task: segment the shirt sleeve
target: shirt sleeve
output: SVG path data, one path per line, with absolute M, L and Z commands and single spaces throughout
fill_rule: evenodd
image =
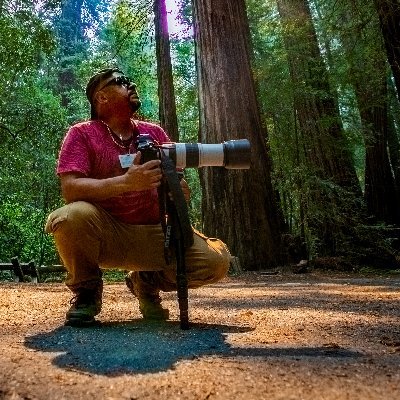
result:
M 89 176 L 91 171 L 90 152 L 87 140 L 82 130 L 76 127 L 72 127 L 67 133 L 63 141 L 60 151 L 57 166 L 57 173 L 58 175 L 71 172 L 78 172 L 84 174 L 85 176 Z
M 160 129 L 160 136 L 161 136 L 159 141 L 162 143 L 166 143 L 171 141 L 169 137 L 165 131 L 161 128 Z

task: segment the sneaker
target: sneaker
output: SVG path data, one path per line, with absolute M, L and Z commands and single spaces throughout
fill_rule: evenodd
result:
M 70 300 L 71 306 L 66 315 L 66 320 L 65 325 L 72 326 L 86 326 L 91 325 L 95 323 L 95 316 L 100 313 L 102 304 L 102 288 L 94 289 L 87 289 L 81 288 L 77 294 Z
M 132 293 L 138 299 L 139 303 L 139 309 L 144 319 L 149 320 L 153 320 L 164 321 L 169 318 L 169 310 L 161 306 L 161 298 L 159 295 L 159 290 L 149 289 L 148 285 L 140 279 L 139 274 L 134 272 L 132 272 L 125 276 L 125 281 L 128 288 Z M 147 286 L 147 291 L 143 288 Z

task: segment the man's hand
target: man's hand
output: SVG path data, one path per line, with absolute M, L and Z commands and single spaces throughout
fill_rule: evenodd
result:
M 60 176 L 63 196 L 67 203 L 80 200 L 87 201 L 97 201 L 120 195 L 126 192 L 147 190 L 157 188 L 161 183 L 162 175 L 160 165 L 160 160 L 152 160 L 144 164 L 140 164 L 141 155 L 138 151 L 133 163 L 129 168 L 125 174 L 114 177 L 103 179 L 88 178 L 81 173 L 74 172 L 63 174 Z
M 189 204 L 191 191 L 186 181 L 182 178 L 180 181 L 180 185 L 186 201 Z M 168 194 L 171 201 L 173 201 L 173 197 L 172 192 L 169 192 Z
M 190 198 L 191 192 L 190 188 L 188 184 L 185 180 L 186 179 L 181 179 L 180 182 L 181 188 L 183 192 L 186 202 L 188 203 L 190 202 Z
M 129 191 L 139 191 L 151 189 L 156 188 L 161 185 L 162 173 L 160 166 L 161 162 L 160 160 L 152 160 L 147 162 L 143 164 L 140 164 L 141 156 L 140 150 L 137 153 L 132 165 L 129 168 L 125 175 L 125 183 Z

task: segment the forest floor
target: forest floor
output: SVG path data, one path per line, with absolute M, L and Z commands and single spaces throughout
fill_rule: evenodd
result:
M 55 283 L 23 284 L 0 282 L 0 399 L 134 399 L 167 400 L 244 399 L 341 399 L 400 399 L 400 275 L 369 275 L 313 272 L 305 274 L 282 273 L 276 275 L 248 273 L 228 278 L 217 284 L 191 291 L 189 296 L 190 330 L 180 330 L 176 293 L 163 294 L 164 302 L 171 310 L 171 319 L 164 323 L 144 323 L 140 318 L 137 304 L 123 283 L 106 284 L 104 292 L 103 310 L 99 316 L 99 325 L 91 328 L 75 328 L 63 326 L 65 312 L 69 305 L 70 295 L 64 285 Z

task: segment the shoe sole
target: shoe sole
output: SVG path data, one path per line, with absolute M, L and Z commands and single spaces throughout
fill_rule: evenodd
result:
M 165 321 L 169 319 L 169 311 L 166 309 L 164 309 L 165 311 L 161 313 L 152 314 L 147 312 L 144 312 L 142 308 L 140 306 L 139 310 L 142 315 L 143 319 L 147 320 L 160 321 Z

